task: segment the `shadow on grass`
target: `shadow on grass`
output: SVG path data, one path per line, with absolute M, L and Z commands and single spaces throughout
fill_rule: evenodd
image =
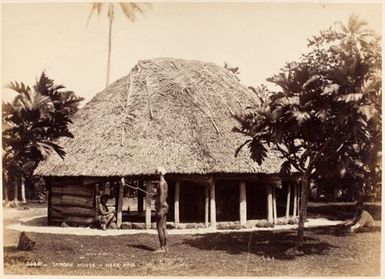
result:
M 3 252 L 4 250 L 4 254 L 11 253 L 13 253 L 20 252 L 19 248 L 18 250 L 17 247 L 13 246 L 6 246 L 5 248 L 4 246 Z
M 18 263 L 25 263 L 28 258 L 29 253 L 25 251 L 22 251 L 18 249 L 14 246 L 7 246 L 9 247 L 4 247 L 3 252 L 4 250 L 4 264 L 12 265 Z
M 32 226 L 48 226 L 48 220 L 47 216 L 43 216 L 43 217 L 34 218 L 34 219 L 24 222 L 22 222 L 23 225 Z
M 320 214 L 328 216 L 328 219 L 333 219 L 333 220 L 337 219 L 344 220 L 353 218 L 355 213 L 356 208 L 354 203 L 349 203 L 349 204 L 341 202 L 341 203 L 332 204 L 324 203 L 326 204 L 319 203 L 321 204 L 315 204 L 312 206 L 309 205 L 309 209 L 308 210 L 310 214 Z M 365 204 L 364 209 L 368 211 L 372 215 L 375 220 L 381 220 L 381 205 L 377 204 Z
M 283 260 L 292 260 L 296 257 L 289 252 L 296 247 L 297 236 L 295 232 L 272 232 L 258 231 L 256 232 L 216 233 L 197 237 L 193 239 L 184 240 L 184 243 L 198 249 L 205 250 L 210 250 L 223 251 L 232 254 L 240 254 L 249 252 L 251 254 Z M 302 249 L 304 255 L 323 255 L 327 254 L 329 250 L 338 247 L 312 237 L 305 236 L 304 241 L 304 245 Z M 306 231 L 304 235 L 308 234 Z
M 338 226 L 322 227 L 308 228 L 307 230 L 308 232 L 312 232 L 313 234 L 322 235 L 334 236 L 338 237 L 342 237 L 351 235 L 348 228 L 341 225 L 336 225 Z
M 377 227 L 362 228 L 356 231 L 355 233 L 359 233 L 358 234 L 362 233 L 366 233 L 381 232 L 381 227 L 379 226 L 375 226 Z
M 126 246 L 136 248 L 142 250 L 149 251 L 153 251 L 156 250 L 148 246 L 140 244 L 129 244 Z
M 361 228 L 356 231 L 353 233 L 350 232 L 348 228 L 341 225 L 337 225 L 339 226 L 324 227 L 310 228 L 306 231 L 311 232 L 315 234 L 322 235 L 336 236 L 339 237 L 350 236 L 354 234 L 370 233 L 381 232 L 381 227 L 379 226 L 371 227 L 367 227 Z

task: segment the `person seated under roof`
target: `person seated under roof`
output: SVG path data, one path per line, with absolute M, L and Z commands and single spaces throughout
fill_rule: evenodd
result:
M 97 209 L 98 217 L 97 215 L 97 220 L 100 226 L 103 230 L 106 230 L 109 225 L 116 220 L 115 216 L 114 211 L 109 211 L 107 204 L 108 196 L 106 195 L 97 196 L 99 197 L 99 200 Z

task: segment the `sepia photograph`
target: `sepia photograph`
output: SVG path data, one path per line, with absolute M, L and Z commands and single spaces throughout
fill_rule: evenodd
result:
M 18 2 L 1 0 L 1 6 L 2 196 L 2 262 L 1 277 L 24 276 L 121 276 L 322 277 L 382 277 L 384 261 L 382 221 L 382 64 L 383 1 L 326 1 L 148 2 L 68 2 L 64 1 Z

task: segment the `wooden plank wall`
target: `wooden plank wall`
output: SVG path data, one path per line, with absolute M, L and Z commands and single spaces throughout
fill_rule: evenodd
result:
M 69 225 L 81 225 L 79 226 L 91 225 L 95 220 L 96 215 L 95 196 L 95 185 L 83 185 L 81 181 L 63 181 L 57 182 L 51 181 L 50 186 L 49 209 L 49 224 L 61 224 L 63 221 Z

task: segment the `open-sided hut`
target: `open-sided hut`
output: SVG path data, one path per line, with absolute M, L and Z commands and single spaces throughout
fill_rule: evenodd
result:
M 251 160 L 246 148 L 235 158 L 235 151 L 246 139 L 232 130 L 236 123 L 233 115 L 244 112 L 249 105 L 258 105 L 258 97 L 246 87 L 242 85 L 231 71 L 211 63 L 168 58 L 139 61 L 128 75 L 116 81 L 89 101 L 75 116 L 71 128 L 74 138 L 63 138 L 59 143 L 67 153 L 64 161 L 54 154 L 39 165 L 36 174 L 46 177 L 49 187 L 48 216 L 50 224 L 90 224 L 94 221 L 98 187 L 107 182 L 117 185 L 116 198 L 118 226 L 122 223 L 122 202 L 124 181 L 135 180 L 149 192 L 155 170 L 160 165 L 167 170 L 166 179 L 169 185 L 168 201 L 170 205 L 169 219 L 175 223 L 198 222 L 216 227 L 217 221 L 239 221 L 241 226 L 246 225 L 248 219 L 266 219 L 270 222 L 276 222 L 278 215 L 290 216 L 290 212 L 297 214 L 297 195 L 282 187 L 281 178 L 277 175 L 282 161 L 272 151 L 261 167 Z M 148 194 L 145 198 L 143 218 L 147 228 L 151 226 L 151 200 Z M 143 196 L 138 191 L 138 212 L 143 208 Z M 281 200 L 276 197 L 276 187 L 281 187 Z

